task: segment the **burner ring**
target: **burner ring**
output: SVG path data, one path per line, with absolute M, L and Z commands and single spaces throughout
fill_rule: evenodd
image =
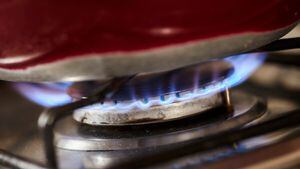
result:
M 178 119 L 201 113 L 208 110 L 222 105 L 222 96 L 216 93 L 224 90 L 223 88 L 227 87 L 227 77 L 232 76 L 234 68 L 230 62 L 218 60 L 220 61 L 211 61 L 188 67 L 167 72 L 151 73 L 137 75 L 125 84 L 115 93 L 109 98 L 99 103 L 84 107 L 74 111 L 73 118 L 78 122 L 94 126 L 101 125 L 118 126 L 157 123 Z M 83 86 L 83 90 L 75 84 L 71 88 L 70 94 L 78 94 L 84 97 L 89 95 L 88 92 L 97 87 L 92 87 L 87 83 Z
M 171 103 L 171 104 L 151 106 L 150 107 L 131 109 L 127 111 L 117 110 L 119 109 L 109 110 L 103 110 L 95 108 L 86 110 L 85 108 L 76 110 L 74 113 L 73 118 L 77 121 L 86 124 L 95 126 L 99 125 L 117 126 L 136 125 L 140 125 L 154 123 L 159 123 L 183 118 L 204 112 L 208 110 L 222 105 L 222 98 L 220 94 L 213 95 L 204 97 Z
M 72 117 L 68 117 L 59 121 L 54 131 L 55 137 L 55 143 L 57 147 L 61 149 L 85 151 L 102 150 L 123 150 L 136 149 L 159 146 L 166 146 L 172 144 L 181 143 L 195 138 L 204 137 L 217 133 L 241 127 L 261 117 L 267 110 L 265 102 L 258 98 L 245 93 L 235 92 L 232 95 L 232 101 L 234 110 L 231 116 L 229 116 L 227 111 L 223 111 L 207 112 L 215 119 L 206 121 L 208 120 L 206 118 L 193 116 L 193 118 L 187 118 L 180 120 L 157 124 L 115 127 L 111 126 L 91 126 L 78 123 L 73 120 Z M 216 117 L 221 114 L 221 117 Z

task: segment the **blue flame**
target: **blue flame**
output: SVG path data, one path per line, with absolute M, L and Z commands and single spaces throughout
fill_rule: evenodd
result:
M 45 83 L 41 84 L 25 83 L 16 83 L 15 87 L 21 94 L 30 100 L 36 103 L 45 107 L 52 107 L 61 105 L 69 103 L 72 101 L 72 98 L 66 93 L 67 89 L 71 84 L 72 83 Z
M 115 110 L 122 111 L 129 111 L 136 108 L 141 109 L 146 109 L 154 105 L 165 105 L 170 104 L 175 102 L 184 101 L 196 98 L 203 97 L 207 97 L 209 96 L 225 90 L 225 89 L 233 87 L 243 82 L 263 63 L 265 59 L 265 54 L 253 53 L 255 54 L 245 54 L 234 56 L 229 57 L 224 59 L 226 61 L 232 64 L 234 68 L 234 73 L 227 78 L 222 81 L 216 82 L 208 85 L 201 88 L 195 88 L 194 90 L 180 93 L 176 93 L 168 95 L 163 95 L 153 98 L 145 98 L 141 100 L 132 99 L 134 100 L 120 102 L 116 104 L 112 102 L 106 102 L 102 104 L 96 104 L 85 107 L 84 109 L 96 109 L 106 111 L 111 111 Z M 132 93 L 134 99 L 134 92 L 134 90 Z M 199 78 L 198 76 L 194 78 Z M 194 85 L 198 86 L 197 84 Z
M 142 109 L 146 109 L 154 105 L 164 105 L 196 98 L 203 97 L 207 97 L 214 94 L 225 90 L 225 89 L 233 87 L 245 81 L 264 61 L 266 55 L 261 53 L 254 53 L 250 54 L 245 54 L 228 57 L 222 60 L 231 63 L 234 69 L 233 73 L 228 77 L 222 81 L 214 82 L 206 86 L 202 86 L 201 88 L 196 88 L 192 91 L 188 91 L 166 95 L 159 95 L 153 98 L 136 99 L 134 89 L 131 90 L 132 100 L 126 101 L 107 101 L 103 103 L 100 103 L 85 107 L 89 109 L 100 109 L 106 111 L 116 110 L 121 111 L 128 111 L 137 108 Z M 22 83 L 18 83 L 16 87 L 24 96 L 33 101 L 43 106 L 50 107 L 61 105 L 71 102 L 72 100 L 70 96 L 68 96 L 66 92 L 71 83 L 40 84 Z M 197 84 L 199 78 L 200 77 L 196 76 L 195 81 Z M 171 90 L 176 88 L 176 85 L 170 86 Z M 194 86 L 198 86 L 196 83 Z

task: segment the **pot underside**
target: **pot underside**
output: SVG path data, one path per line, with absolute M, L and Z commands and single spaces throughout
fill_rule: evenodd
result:
M 18 81 L 32 81 L 36 82 L 49 81 L 74 81 L 98 79 L 103 79 L 145 72 L 153 72 L 169 70 L 193 64 L 212 59 L 236 54 L 256 48 L 278 39 L 289 31 L 296 23 L 300 16 L 300 2 L 296 0 L 270 0 L 266 2 L 249 0 L 242 1 L 236 0 L 217 1 L 181 0 L 157 0 L 147 1 L 129 0 L 125 2 L 116 0 L 106 1 L 91 1 L 87 2 L 82 0 L 71 1 L 65 0 L 61 1 L 53 0 L 40 1 L 36 0 L 28 0 L 26 1 L 18 1 L 0 2 L 0 78 L 5 80 Z

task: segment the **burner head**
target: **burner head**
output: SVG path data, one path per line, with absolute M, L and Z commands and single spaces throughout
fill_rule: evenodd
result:
M 147 74 L 142 74 L 138 75 L 125 84 L 112 96 L 101 103 L 95 104 L 76 110 L 73 115 L 74 119 L 79 122 L 91 125 L 131 125 L 163 122 L 182 118 L 201 113 L 208 110 L 223 105 L 221 93 L 225 90 L 245 80 L 263 61 L 263 55 L 257 54 L 249 54 L 230 57 L 223 60 L 214 60 L 189 67 L 166 72 Z M 94 92 L 91 88 L 96 90 L 99 86 L 106 84 L 103 82 L 93 82 L 89 83 L 75 84 L 69 88 L 69 94 L 76 99 L 80 99 L 91 96 Z
M 138 75 L 125 84 L 110 98 L 101 103 L 96 104 L 79 109 L 75 111 L 74 116 L 75 119 L 80 122 L 92 125 L 117 125 L 140 124 L 159 122 L 186 117 L 221 105 L 222 103 L 221 95 L 208 93 L 209 88 L 217 85 L 233 73 L 233 67 L 230 63 L 223 61 L 211 61 L 182 69 L 178 69 L 173 71 L 148 74 L 142 74 Z M 102 82 L 97 83 L 95 82 L 90 83 L 86 82 L 87 87 L 83 84 L 75 84 L 70 87 L 69 94 L 75 98 L 79 96 L 82 98 L 89 97 L 91 90 L 85 90 L 94 85 L 95 90 L 104 83 Z
M 182 101 L 175 101 L 177 102 L 168 101 L 169 103 L 159 100 L 152 100 L 157 101 L 156 105 L 142 105 L 147 103 L 136 101 L 132 103 L 123 103 L 125 104 L 129 104 L 130 108 L 126 108 L 125 110 L 123 106 L 118 107 L 113 105 L 106 105 L 109 107 L 104 107 L 103 104 L 97 104 L 89 106 L 79 109 L 75 111 L 73 116 L 76 121 L 87 124 L 92 125 L 108 125 L 113 126 L 136 125 L 164 122 L 168 121 L 182 118 L 197 114 L 208 110 L 222 105 L 222 98 L 220 94 L 215 95 Z M 132 109 L 130 104 L 140 104 Z M 174 95 L 169 97 L 175 97 Z M 145 108 L 141 107 L 145 106 Z

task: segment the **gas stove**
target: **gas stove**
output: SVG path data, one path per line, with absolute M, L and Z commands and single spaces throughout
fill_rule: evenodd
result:
M 8 151 L 0 151 L 0 165 L 15 168 L 142 168 L 285 168 L 294 168 L 299 166 L 300 152 L 297 122 L 299 118 L 300 96 L 299 79 L 300 75 L 298 50 L 285 52 L 265 53 L 247 53 L 220 59 L 212 60 L 195 65 L 170 71 L 147 73 L 107 80 L 59 83 L 24 83 L 0 82 L 2 94 L 0 133 L 1 137 L 0 147 Z M 287 42 L 280 44 L 285 40 L 276 42 L 272 45 L 290 46 Z M 296 28 L 289 36 L 298 36 L 299 28 Z M 36 124 L 37 120 L 41 133 L 40 135 Z

